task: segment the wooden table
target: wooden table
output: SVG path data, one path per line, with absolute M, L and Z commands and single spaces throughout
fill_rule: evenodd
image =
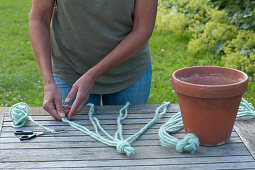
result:
M 115 148 L 107 146 L 98 142 L 89 136 L 80 132 L 61 122 L 55 120 L 40 108 L 31 108 L 31 114 L 36 121 L 48 127 L 56 129 L 65 129 L 69 133 L 63 134 L 42 136 L 26 142 L 22 142 L 13 134 L 14 128 L 10 127 L 11 120 L 8 116 L 8 112 L 9 108 L 0 108 L 0 169 L 30 169 L 72 169 L 76 168 L 81 169 L 140 169 L 205 169 L 255 169 L 255 120 L 250 118 L 237 121 L 229 143 L 221 146 L 213 147 L 202 147 L 201 145 L 195 154 L 185 153 L 179 153 L 174 149 L 161 147 L 158 137 L 158 128 L 174 114 L 179 111 L 178 105 L 171 105 L 167 114 L 132 145 L 135 149 L 136 154 L 129 158 L 123 154 L 117 153 Z M 125 137 L 135 133 L 153 118 L 155 109 L 160 105 L 141 105 L 139 106 L 129 106 L 129 117 L 125 121 L 123 126 Z M 116 130 L 116 119 L 121 106 L 104 106 L 95 108 L 95 113 L 103 126 L 109 133 L 113 134 Z M 92 129 L 92 125 L 88 119 L 88 108 L 86 107 L 81 113 L 73 117 L 73 121 Z M 21 130 L 31 130 L 40 131 L 41 129 L 28 122 L 25 127 L 19 129 Z M 184 132 L 183 130 L 174 136 L 179 138 L 183 138 Z

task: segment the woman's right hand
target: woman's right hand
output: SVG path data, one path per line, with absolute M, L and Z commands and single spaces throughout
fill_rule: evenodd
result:
M 59 120 L 67 115 L 70 109 L 70 106 L 66 105 L 63 106 L 62 103 L 62 97 L 60 91 L 55 83 L 50 83 L 52 84 L 45 85 L 44 88 L 44 96 L 43 109 L 48 112 L 51 116 Z
M 53 79 L 52 74 L 51 54 L 50 37 L 50 24 L 52 17 L 54 8 L 55 0 L 32 0 L 32 6 L 31 11 L 29 17 L 29 25 L 30 37 L 35 56 L 37 62 L 39 66 L 44 82 L 44 98 L 43 109 L 47 111 L 51 116 L 57 119 L 61 120 L 61 117 L 65 117 L 65 115 L 69 112 L 70 106 L 62 106 L 62 99 L 61 94 Z

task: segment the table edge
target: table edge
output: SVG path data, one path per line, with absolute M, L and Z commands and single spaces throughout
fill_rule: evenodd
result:
M 241 125 L 238 124 L 238 121 L 236 121 L 234 127 L 235 130 L 243 143 L 249 152 L 252 156 L 255 161 L 255 150 L 252 149 L 252 147 L 255 148 L 255 146 L 251 145 L 249 141 L 251 141 L 243 135 L 241 134 L 243 133 L 241 129 L 242 128 L 237 127 Z

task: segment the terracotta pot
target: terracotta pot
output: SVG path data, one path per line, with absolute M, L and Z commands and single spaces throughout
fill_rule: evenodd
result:
M 185 133 L 194 133 L 199 139 L 200 145 L 211 146 L 224 144 L 229 140 L 232 131 L 236 116 L 240 103 L 242 95 L 246 91 L 248 83 L 248 76 L 244 73 L 235 69 L 213 66 L 201 66 L 197 67 L 189 67 L 178 70 L 173 73 L 172 78 L 173 89 L 177 92 L 179 103 L 184 125 Z

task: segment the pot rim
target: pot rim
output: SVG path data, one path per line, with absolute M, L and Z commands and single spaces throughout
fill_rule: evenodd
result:
M 226 67 L 214 66 L 195 66 L 191 67 L 188 67 L 177 70 L 172 74 L 172 84 L 173 88 L 177 93 L 182 94 L 187 96 L 203 98 L 223 98 L 236 96 L 241 95 L 247 90 L 248 82 L 248 76 L 244 72 L 234 69 Z M 242 76 L 243 80 L 239 81 L 239 82 L 221 85 L 206 85 L 190 83 L 181 80 L 177 78 L 176 74 L 181 71 L 184 71 L 188 69 L 192 69 L 195 68 L 203 68 L 203 69 L 207 68 L 222 69 L 226 69 L 234 72 L 238 72 Z
M 215 87 L 213 88 L 220 87 L 226 87 L 238 85 L 243 83 L 247 81 L 248 79 L 248 78 L 247 74 L 239 70 L 231 68 L 226 67 L 214 66 L 191 66 L 193 67 L 188 67 L 176 70 L 172 75 L 172 76 L 175 80 L 176 81 L 180 83 L 185 84 L 190 86 L 207 87 Z M 244 74 L 244 79 L 241 81 L 234 83 L 223 85 L 205 85 L 190 83 L 183 81 L 182 81 L 176 77 L 176 74 L 181 71 L 189 69 L 193 69 L 191 68 L 215 68 L 226 69 L 238 72 L 242 74 L 243 76 Z

